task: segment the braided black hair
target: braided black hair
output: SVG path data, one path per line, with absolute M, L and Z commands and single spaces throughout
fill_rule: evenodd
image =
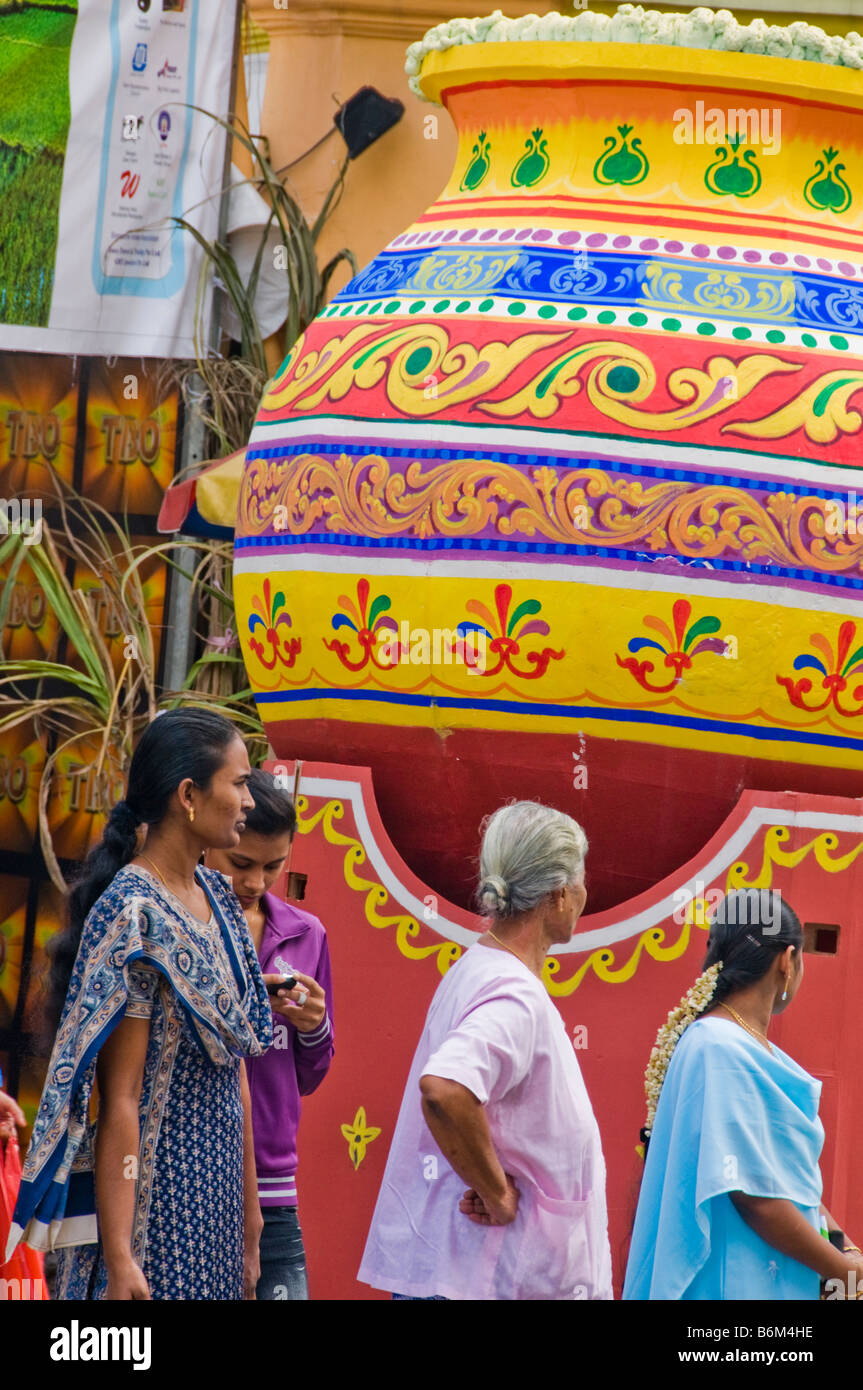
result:
M 648 1117 L 640 1135 L 646 1154 L 659 1096 L 672 1054 L 685 1030 L 699 1017 L 739 990 L 748 987 L 764 977 L 779 954 L 790 946 L 799 953 L 803 943 L 803 932 L 799 919 L 778 890 L 742 889 L 722 896 L 711 920 L 706 954 L 701 975 L 660 1028 L 648 1062 L 645 1078 Z

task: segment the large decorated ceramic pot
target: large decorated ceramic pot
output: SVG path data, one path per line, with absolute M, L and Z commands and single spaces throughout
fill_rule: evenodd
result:
M 673 869 L 708 838 L 745 787 L 856 792 L 863 760 L 863 487 L 858 531 L 854 491 L 863 454 L 863 73 L 835 64 L 649 44 L 523 41 L 456 44 L 425 55 L 417 82 L 426 98 L 443 106 L 460 134 L 455 170 L 440 197 L 341 292 L 293 349 L 265 394 L 247 455 L 236 542 L 236 593 L 245 661 L 276 754 L 371 765 L 388 832 L 417 873 L 456 898 L 464 894 L 480 816 L 509 796 L 540 797 L 576 814 L 591 836 L 592 907 L 626 897 Z

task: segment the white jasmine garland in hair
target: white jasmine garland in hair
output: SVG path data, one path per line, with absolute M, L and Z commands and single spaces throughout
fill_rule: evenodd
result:
M 666 1023 L 660 1027 L 645 1073 L 645 1091 L 647 1102 L 647 1115 L 644 1128 L 649 1135 L 652 1129 L 659 1096 L 673 1051 L 686 1028 L 709 1006 L 713 998 L 722 965 L 720 960 L 704 971 L 696 980 L 677 1006 L 669 1012 Z

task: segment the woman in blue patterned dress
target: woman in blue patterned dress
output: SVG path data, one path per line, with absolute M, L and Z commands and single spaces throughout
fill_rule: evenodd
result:
M 193 709 L 163 713 L 144 732 L 131 762 L 127 797 L 113 809 L 100 844 L 91 853 L 70 899 L 70 924 L 55 952 L 53 990 L 65 1001 L 25 1167 L 9 1245 L 22 1238 L 38 1248 L 60 1249 L 56 1289 L 60 1298 L 155 1299 L 239 1299 L 253 1296 L 260 1225 L 243 1057 L 260 1055 L 272 1042 L 271 1006 L 242 911 L 225 877 L 198 865 L 204 848 L 237 846 L 245 812 L 254 804 L 246 786 L 250 768 L 245 747 L 230 722 L 211 712 Z M 98 1079 L 98 1114 L 94 1123 L 90 1113 L 94 1079 Z M 144 852 L 137 850 L 140 826 L 148 827 Z

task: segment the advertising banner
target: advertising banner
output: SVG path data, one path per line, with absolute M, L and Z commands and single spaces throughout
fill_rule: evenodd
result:
M 120 582 L 134 560 L 153 651 L 142 654 L 153 679 L 158 682 L 172 568 L 157 547 L 156 521 L 165 491 L 174 477 L 182 423 L 178 385 L 170 366 L 128 357 L 105 360 L 38 353 L 0 352 L 0 542 L 20 525 L 28 549 L 10 584 L 11 556 L 0 562 L 0 592 L 7 601 L 0 631 L 0 664 L 28 660 L 58 662 L 83 672 L 84 660 L 58 618 L 31 559 L 41 550 L 46 526 L 62 552 L 68 584 L 88 609 L 116 676 L 132 654 Z M 39 799 L 47 757 L 58 752 L 45 804 L 52 845 L 69 877 L 73 860 L 80 862 L 101 834 L 107 813 L 123 791 L 122 771 L 110 751 L 103 757 L 95 719 L 70 720 L 60 733 L 35 716 L 0 730 L 0 1066 L 31 1120 L 40 1094 L 50 1043 L 44 1036 L 45 945 L 66 916 L 62 896 L 49 881 L 39 841 Z M 59 501 L 61 493 L 108 509 L 118 530 L 99 513 L 106 544 L 96 550 L 85 527 L 75 530 L 77 549 L 73 551 Z M 0 714 L 8 712 L 10 692 L 0 687 Z M 89 701 L 82 691 L 82 716 Z
M 185 217 L 209 240 L 217 237 L 226 130 L 212 117 L 225 117 L 229 105 L 236 0 L 73 0 L 17 0 L 0 2 L 0 343 L 6 349 L 92 355 L 192 357 L 201 252 L 191 234 L 177 227 L 174 218 Z

